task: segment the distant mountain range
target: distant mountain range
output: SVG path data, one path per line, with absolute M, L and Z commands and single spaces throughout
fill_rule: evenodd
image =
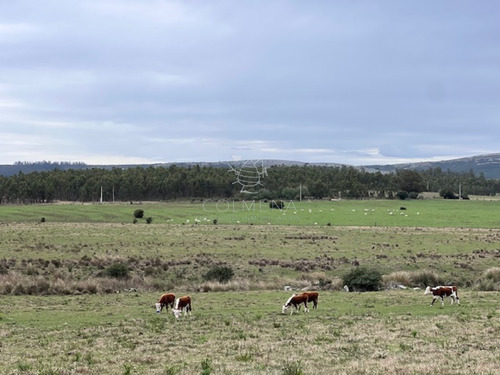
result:
M 493 154 L 488 154 L 440 161 L 411 163 L 388 165 L 370 165 L 362 167 L 367 171 L 378 171 L 388 173 L 393 172 L 397 169 L 424 170 L 432 168 L 441 168 L 441 170 L 455 172 L 459 173 L 472 171 L 478 176 L 481 172 L 487 179 L 500 179 L 500 153 Z
M 489 179 L 500 179 L 500 153 L 496 153 L 455 159 L 431 162 L 425 162 L 398 164 L 357 166 L 356 168 L 362 168 L 368 172 L 394 173 L 397 169 L 424 170 L 432 168 L 441 168 L 441 170 L 455 172 L 459 173 L 472 171 L 477 175 L 482 174 Z M 82 163 L 52 162 L 22 163 L 18 163 L 11 165 L 0 165 L 0 175 L 7 176 L 11 176 L 21 172 L 25 174 L 37 171 L 47 171 L 57 169 L 61 170 L 99 168 L 110 169 L 114 168 L 153 167 L 167 167 L 174 165 L 181 167 L 191 167 L 197 165 L 218 168 L 228 168 L 228 165 L 236 166 L 246 162 L 242 161 L 200 162 L 178 162 L 174 163 L 119 165 L 89 165 Z M 290 166 L 294 165 L 303 166 L 312 165 L 316 166 L 337 167 L 342 166 L 345 164 L 331 163 L 309 163 L 297 161 L 277 160 L 266 159 L 261 161 L 265 167 L 276 166 Z

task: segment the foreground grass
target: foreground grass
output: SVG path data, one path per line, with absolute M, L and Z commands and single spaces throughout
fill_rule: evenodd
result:
M 462 306 L 429 306 L 430 299 L 420 290 L 364 293 L 321 292 L 319 307 L 308 314 L 282 315 L 280 309 L 290 292 L 193 293 L 193 316 L 176 320 L 169 314 L 155 315 L 153 305 L 159 295 L 147 293 L 126 293 L 106 295 L 53 297 L 15 296 L 2 297 L 0 316 L 0 336 L 2 357 L 0 374 L 68 374 L 72 373 L 111 374 L 432 374 L 497 374 L 500 362 L 497 349 L 500 345 L 500 294 L 461 290 Z

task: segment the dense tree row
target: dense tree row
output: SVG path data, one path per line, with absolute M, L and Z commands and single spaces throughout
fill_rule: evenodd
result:
M 100 200 L 102 187 L 103 201 L 167 200 L 193 198 L 239 198 L 241 185 L 237 184 L 235 174 L 225 168 L 204 167 L 196 166 L 188 168 L 173 166 L 167 167 L 145 167 L 102 169 L 97 168 L 43 171 L 25 174 L 21 172 L 11 177 L 0 176 L 0 203 L 33 203 L 52 202 L 56 200 L 89 202 Z M 371 173 L 351 167 L 287 166 L 275 166 L 268 169 L 267 174 L 262 181 L 263 186 L 258 193 L 253 196 L 257 199 L 297 199 L 299 195 L 317 198 L 333 197 L 348 198 L 378 198 L 415 197 L 422 191 L 441 191 L 448 190 L 457 194 L 460 186 L 463 195 L 471 194 L 490 195 L 500 192 L 500 181 L 486 179 L 473 173 L 453 173 L 436 168 L 421 172 L 401 169 L 394 174 Z

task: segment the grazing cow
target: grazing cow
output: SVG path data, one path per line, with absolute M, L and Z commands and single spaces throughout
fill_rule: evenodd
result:
M 425 289 L 424 295 L 432 294 L 433 298 L 432 302 L 430 306 L 432 306 L 437 299 L 441 298 L 442 307 L 444 304 L 444 297 L 451 297 L 451 305 L 456 301 L 460 306 L 460 300 L 458 296 L 457 286 L 437 286 L 433 288 L 429 286 Z
M 156 313 L 159 313 L 163 310 L 164 306 L 166 311 L 167 311 L 169 306 L 171 307 L 169 308 L 173 308 L 175 299 L 175 295 L 170 293 L 166 293 L 161 296 L 159 300 L 156 304 Z
M 313 308 L 316 309 L 317 309 L 318 300 L 319 294 L 318 292 L 308 291 L 309 292 L 304 292 L 308 297 L 308 301 L 306 302 L 312 302 L 313 304 Z
M 320 293 L 312 291 L 309 291 L 302 293 L 305 294 L 309 297 L 308 298 L 307 302 L 312 302 L 313 304 L 313 308 L 316 309 L 317 309 L 318 300 L 319 294 Z M 298 308 L 299 312 L 301 307 L 299 304 Z
M 184 315 L 191 315 L 192 308 L 191 305 L 191 298 L 188 296 L 182 296 L 184 297 L 177 298 L 174 308 L 172 310 L 173 315 L 177 318 L 181 315 L 182 311 L 184 311 Z
M 293 294 L 282 307 L 282 313 L 285 314 L 286 310 L 293 306 L 298 312 L 301 305 L 302 304 L 304 304 L 305 309 L 303 310 L 308 313 L 309 309 L 307 303 L 309 299 L 308 295 L 306 293 L 302 293 L 300 294 Z M 294 314 L 293 313 L 293 309 L 291 309 L 291 311 L 290 315 Z

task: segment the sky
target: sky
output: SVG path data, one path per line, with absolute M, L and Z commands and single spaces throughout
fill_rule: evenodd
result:
M 0 165 L 24 161 L 81 162 L 89 164 L 128 164 L 272 159 L 355 165 L 386 164 L 442 160 L 500 152 L 500 2 L 496 0 L 471 1 L 451 0 L 420 0 L 250 1 L 187 0 L 20 0 L 0 2 Z

